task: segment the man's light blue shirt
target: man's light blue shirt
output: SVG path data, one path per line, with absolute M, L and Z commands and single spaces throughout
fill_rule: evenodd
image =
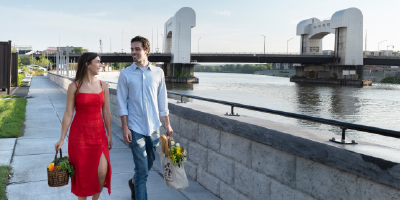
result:
M 117 90 L 118 114 L 121 116 L 127 115 L 128 128 L 143 135 L 150 136 L 161 124 L 159 117 L 166 116 L 169 114 L 164 73 L 162 69 L 149 64 L 148 69 L 143 72 L 134 62 L 132 65 L 125 69 L 121 70 L 118 81 Z

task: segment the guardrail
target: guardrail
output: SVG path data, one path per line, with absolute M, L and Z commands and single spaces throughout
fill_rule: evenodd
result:
M 191 52 L 191 55 L 313 55 L 330 56 L 334 56 L 332 52 L 332 55 L 324 55 L 321 53 L 307 53 L 289 52 L 290 53 L 284 52 L 265 52 L 267 53 L 261 52 L 199 52 Z M 126 55 L 130 56 L 130 52 L 124 52 L 122 53 L 99 53 L 100 56 L 111 56 Z M 172 54 L 170 53 L 155 53 L 151 52 L 149 56 L 167 56 Z M 71 53 L 68 55 L 73 56 L 79 56 L 83 54 L 81 53 Z M 35 57 L 41 56 L 43 54 L 35 53 L 32 55 Z M 53 56 L 57 53 L 49 53 L 45 55 Z
M 346 129 L 361 131 L 395 138 L 400 138 L 400 132 L 396 131 L 378 128 L 374 127 L 342 122 L 334 120 L 327 119 L 314 117 L 293 113 L 275 110 L 259 107 L 230 102 L 218 100 L 196 96 L 172 92 L 168 92 L 168 94 L 176 95 L 181 97 L 180 103 L 183 103 L 183 97 L 201 100 L 231 106 L 231 114 L 226 113 L 226 115 L 231 116 L 241 116 L 234 113 L 234 107 L 242 108 L 266 113 L 278 115 L 286 117 L 309 121 L 338 127 L 342 129 L 342 139 L 337 139 L 333 138 L 328 140 L 336 143 L 347 144 L 358 144 L 353 140 L 348 142 L 345 138 L 345 133 Z
M 211 55 L 209 54 L 216 55 L 322 55 L 322 53 L 307 53 L 289 52 L 251 52 L 191 52 L 191 55 Z M 326 56 L 334 56 L 332 55 L 323 55 Z

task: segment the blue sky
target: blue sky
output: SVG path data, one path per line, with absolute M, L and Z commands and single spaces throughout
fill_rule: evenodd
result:
M 3 1 L 0 5 L 0 41 L 12 40 L 19 45 L 32 45 L 35 50 L 42 50 L 52 46 L 58 46 L 60 36 L 61 46 L 69 45 L 87 47 L 91 51 L 99 52 L 99 39 L 103 40 L 103 52 L 109 52 L 111 39 L 111 51 L 116 52 L 121 50 L 128 51 L 130 39 L 137 35 L 143 35 L 151 40 L 153 28 L 154 33 L 153 46 L 157 47 L 156 33 L 158 27 L 160 50 L 162 45 L 161 36 L 165 22 L 171 17 L 182 7 L 192 7 L 196 13 L 196 26 L 192 30 L 192 52 L 197 52 L 198 46 L 198 38 L 201 37 L 200 44 L 200 52 L 262 52 L 264 43 L 262 35 L 266 35 L 266 52 L 286 52 L 287 39 L 295 38 L 289 42 L 289 52 L 299 52 L 300 38 L 296 34 L 296 26 L 301 20 L 316 17 L 320 19 L 330 18 L 334 12 L 351 7 L 357 7 L 362 11 L 364 18 L 364 36 L 367 29 L 368 35 L 367 50 L 377 50 L 379 41 L 388 40 L 381 44 L 379 49 L 386 49 L 388 45 L 395 45 L 394 50 L 400 50 L 400 32 L 398 10 L 400 6 L 400 1 L 391 0 L 371 1 L 346 0 L 324 1 L 302 1 L 286 0 L 276 1 L 256 0 L 240 1 L 232 0 L 228 1 L 222 0 L 185 1 L 181 0 L 157 1 L 125 1 L 121 0 L 107 1 L 100 0 L 96 1 L 77 0 L 63 1 L 49 1 L 39 0 L 33 1 L 21 0 L 19 1 Z M 323 45 L 324 50 L 333 49 L 334 35 L 329 35 L 324 38 Z

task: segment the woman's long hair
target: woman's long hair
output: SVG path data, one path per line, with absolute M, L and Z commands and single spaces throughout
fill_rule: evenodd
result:
M 90 65 L 92 61 L 93 60 L 97 57 L 100 56 L 96 53 L 90 52 L 86 52 L 81 55 L 78 60 L 78 64 L 77 68 L 76 76 L 74 80 L 74 81 L 78 83 L 78 87 L 75 93 L 75 95 L 77 94 L 79 89 L 82 85 L 84 77 L 87 76 L 88 67 L 86 64 Z

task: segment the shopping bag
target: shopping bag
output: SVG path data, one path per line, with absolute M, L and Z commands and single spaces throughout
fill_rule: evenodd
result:
M 182 190 L 188 187 L 189 185 L 183 163 L 179 168 L 177 164 L 172 164 L 172 161 L 170 157 L 165 157 L 164 153 L 160 150 L 159 154 L 162 167 L 163 168 L 164 182 L 167 186 L 173 188 L 177 190 Z
M 173 188 L 177 190 L 182 190 L 189 186 L 189 185 L 183 163 L 178 166 L 178 164 L 173 164 L 171 158 L 168 156 L 167 158 L 165 152 L 161 151 L 157 154 L 159 154 L 161 166 L 163 170 L 164 182 L 167 186 Z M 161 139 L 161 142 L 170 143 L 170 141 L 168 142 L 169 138 L 166 140 Z M 162 148 L 164 145 L 169 147 L 171 146 L 167 144 L 162 144 Z

